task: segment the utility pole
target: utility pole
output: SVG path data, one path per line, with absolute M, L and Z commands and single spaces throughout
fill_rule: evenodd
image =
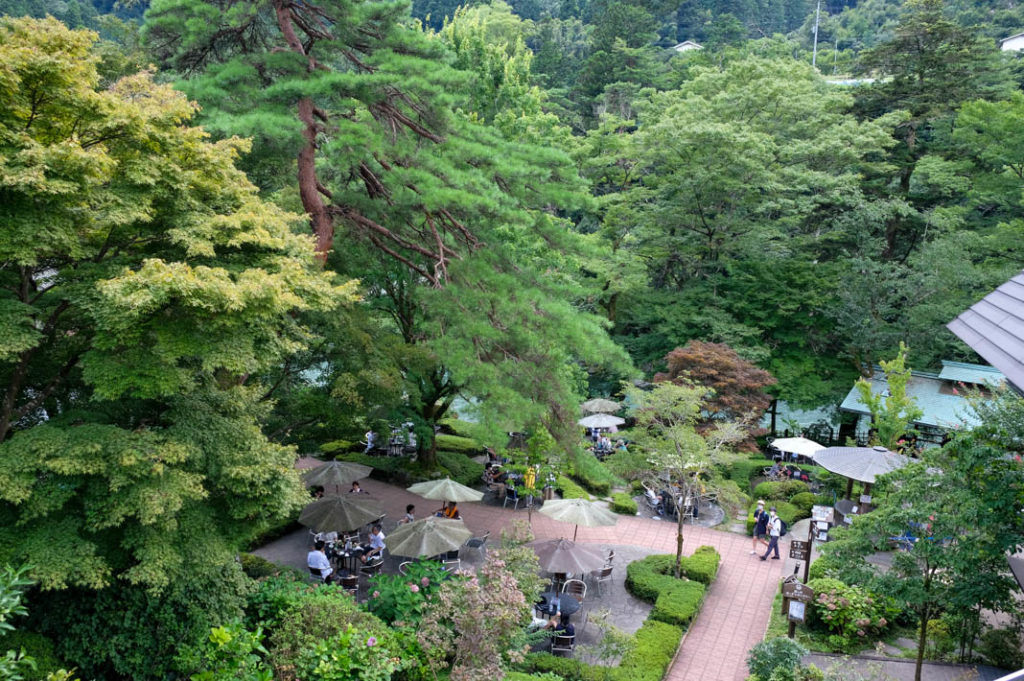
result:
M 818 37 L 821 0 L 818 0 L 817 5 L 814 29 L 813 49 L 812 58 L 812 66 L 816 66 L 816 61 Z

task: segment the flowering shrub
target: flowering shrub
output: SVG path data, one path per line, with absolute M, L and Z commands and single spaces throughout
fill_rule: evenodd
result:
M 897 613 L 887 600 L 876 596 L 857 586 L 850 586 L 836 579 L 822 578 L 809 581 L 808 586 L 815 591 L 815 598 L 809 611 L 808 625 L 821 627 L 830 632 L 829 645 L 839 652 L 847 651 L 881 635 L 889 625 Z
M 350 625 L 333 637 L 322 641 L 302 653 L 297 666 L 297 677 L 309 681 L 389 681 L 393 673 L 402 666 L 401 659 L 378 639 Z
M 495 551 L 489 555 L 477 576 L 444 582 L 425 610 L 417 634 L 421 648 L 428 653 L 431 666 L 436 670 L 446 667 L 449 660 L 453 661 L 450 677 L 451 681 L 490 681 L 503 676 L 504 663 L 521 661 L 527 649 L 522 626 L 529 613 L 529 606 L 513 575 Z
M 420 621 L 426 604 L 439 589 L 443 581 L 450 579 L 451 575 L 444 570 L 440 564 L 433 561 L 420 561 L 407 566 L 407 575 L 378 575 L 370 579 L 370 596 L 366 605 L 371 612 L 390 624 L 396 623 L 414 626 Z

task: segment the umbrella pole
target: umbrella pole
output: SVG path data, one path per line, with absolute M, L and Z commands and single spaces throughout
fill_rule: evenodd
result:
M 852 500 L 852 493 L 854 481 L 852 478 L 849 478 L 845 496 L 847 500 Z
M 574 532 L 573 541 L 575 542 L 577 537 L 578 529 L 578 525 L 575 525 Z

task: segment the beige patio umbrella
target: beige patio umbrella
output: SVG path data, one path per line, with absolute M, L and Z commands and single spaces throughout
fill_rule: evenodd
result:
M 459 502 L 480 501 L 485 494 L 448 478 L 412 484 L 407 490 L 426 499 Z
M 613 413 L 618 411 L 621 407 L 620 403 L 604 398 L 595 398 L 584 402 L 581 406 L 581 411 L 588 413 Z
M 538 557 L 541 568 L 552 573 L 569 573 L 582 574 L 602 568 L 606 561 L 606 554 L 599 548 L 580 544 L 564 538 L 534 543 L 533 548 Z
M 416 558 L 423 556 L 434 556 L 457 549 L 472 537 L 472 532 L 464 525 L 463 520 L 429 517 L 400 526 L 385 538 L 385 544 L 389 551 L 395 555 Z
M 603 507 L 581 498 L 563 499 L 545 501 L 539 512 L 561 522 L 570 523 L 575 525 L 573 540 L 575 542 L 579 524 L 587 527 L 612 526 L 617 523 L 617 516 Z
M 326 497 L 311 503 L 304 508 L 299 517 L 299 523 L 318 532 L 347 531 L 355 530 L 384 515 L 384 511 L 377 502 L 363 495 L 353 494 L 345 494 Z
M 373 469 L 369 466 L 356 463 L 341 461 L 331 461 L 315 467 L 302 474 L 303 480 L 308 487 L 317 485 L 326 486 L 331 485 L 335 487 L 335 491 L 339 491 L 340 487 L 348 485 L 355 481 L 368 477 Z
M 865 494 L 870 490 L 870 485 L 875 483 L 878 476 L 906 466 L 912 461 L 909 457 L 893 452 L 882 446 L 872 447 L 832 447 L 820 450 L 814 454 L 814 462 L 829 471 L 849 479 L 846 495 L 848 499 L 852 492 L 852 484 L 854 480 L 868 484 Z
M 598 413 L 580 419 L 577 423 L 581 426 L 589 428 L 607 428 L 616 427 L 625 423 L 625 419 L 608 414 Z

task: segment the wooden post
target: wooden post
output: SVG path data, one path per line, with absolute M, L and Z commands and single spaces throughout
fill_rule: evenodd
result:
M 845 498 L 852 501 L 852 493 L 854 481 L 852 478 L 849 478 L 848 481 Z

